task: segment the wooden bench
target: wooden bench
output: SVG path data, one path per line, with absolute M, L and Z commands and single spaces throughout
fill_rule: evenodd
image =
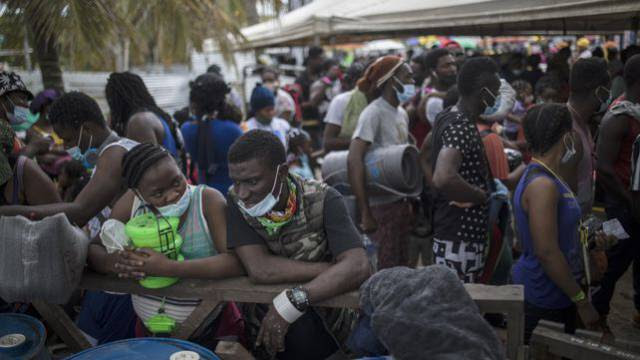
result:
M 284 289 L 292 287 L 286 284 L 276 285 L 256 285 L 251 283 L 248 278 L 243 277 L 221 280 L 207 280 L 185 279 L 170 287 L 161 289 L 148 289 L 141 286 L 135 281 L 119 279 L 112 276 L 101 275 L 88 271 L 84 275 L 79 287 L 88 290 L 99 290 L 126 293 L 191 298 L 199 298 L 203 300 L 186 321 L 176 328 L 172 335 L 177 338 L 188 339 L 199 330 L 202 324 L 207 324 L 209 316 L 220 302 L 231 301 L 242 303 L 269 303 Z M 506 313 L 508 325 L 507 352 L 509 359 L 516 359 L 523 343 L 524 329 L 524 295 L 522 285 L 492 286 L 476 284 L 465 284 L 465 288 L 483 313 Z M 79 351 L 91 347 L 73 322 L 59 306 L 39 301 L 33 304 L 47 323 L 73 351 Z M 316 306 L 355 308 L 359 307 L 359 292 L 353 291 L 316 304 Z
M 530 358 L 538 360 L 553 359 L 561 357 L 576 360 L 640 360 L 640 344 L 624 341 L 610 339 L 606 339 L 602 333 L 577 329 L 576 334 L 568 334 L 564 333 L 564 325 L 558 323 L 541 320 L 533 332 L 530 344 Z

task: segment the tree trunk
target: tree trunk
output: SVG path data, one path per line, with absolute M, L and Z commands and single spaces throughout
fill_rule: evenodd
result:
M 30 21 L 29 23 L 29 27 L 35 41 L 34 54 L 41 71 L 42 80 L 44 89 L 52 88 L 64 92 L 64 86 L 61 67 L 60 66 L 58 53 L 56 48 L 57 44 L 55 36 L 47 36 L 47 34 L 43 34 L 40 29 L 37 28 L 34 23 Z
M 256 0 L 244 0 L 245 10 L 246 11 L 247 23 L 249 25 L 253 25 L 258 23 L 259 21 L 259 17 L 256 6 Z

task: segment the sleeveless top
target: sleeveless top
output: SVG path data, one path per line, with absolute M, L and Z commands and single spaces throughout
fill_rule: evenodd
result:
M 578 279 L 582 270 L 578 225 L 581 218 L 581 211 L 578 202 L 569 188 L 540 165 L 532 162 L 527 168 L 517 187 L 514 197 L 514 215 L 519 239 L 522 243 L 523 252 L 513 268 L 513 280 L 515 284 L 522 284 L 525 288 L 525 300 L 532 305 L 547 309 L 561 309 L 571 306 L 572 302 L 545 272 L 539 260 L 535 255 L 528 215 L 522 205 L 522 196 L 528 185 L 538 177 L 547 177 L 553 181 L 557 189 L 559 196 L 557 205 L 558 245 L 568 263 L 574 277 Z
M 98 149 L 99 157 L 108 149 L 116 146 L 124 148 L 128 152 L 139 143 L 127 138 L 120 138 L 113 130 L 108 137 Z M 111 211 L 110 205 L 108 205 L 87 222 L 87 227 L 93 240 L 99 233 L 103 222 L 110 217 Z M 92 171 L 91 176 L 92 178 L 97 169 L 97 164 Z
M 214 246 L 212 237 L 203 212 L 203 190 L 207 187 L 203 185 L 195 186 L 187 185 L 192 193 L 191 201 L 184 221 L 178 230 L 183 242 L 180 252 L 186 260 L 204 258 L 219 254 Z M 135 312 L 143 322 L 158 313 L 163 301 L 165 313 L 179 323 L 184 322 L 200 303 L 201 299 L 193 299 L 139 295 L 132 294 L 132 301 Z M 138 197 L 134 197 L 131 212 L 131 218 L 147 211 Z M 220 311 L 219 307 L 216 311 Z

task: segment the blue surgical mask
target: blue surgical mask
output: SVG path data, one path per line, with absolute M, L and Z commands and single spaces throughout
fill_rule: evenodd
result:
M 404 103 L 410 100 L 414 97 L 416 93 L 415 86 L 414 84 L 405 84 L 403 83 L 394 76 L 393 79 L 397 81 L 401 86 L 402 84 L 403 90 L 399 91 L 394 87 L 397 97 L 400 103 Z
M 492 93 L 492 91 L 485 87 L 485 91 L 494 99 L 494 103 L 491 107 L 483 98 L 482 102 L 483 101 L 486 107 L 484 113 L 482 114 L 487 115 L 491 115 L 497 112 L 500 106 L 501 101 L 501 97 L 500 95 L 496 96 L 496 95 Z
M 180 199 L 175 203 L 156 208 L 164 217 L 180 217 L 186 212 L 189 207 L 191 200 L 191 194 L 192 194 L 190 186 L 187 185 L 186 189 Z
M 80 132 L 77 145 L 73 147 L 66 150 L 73 160 L 81 162 L 86 169 L 90 169 L 94 168 L 97 162 L 99 155 L 98 149 L 94 147 L 94 148 L 91 147 L 92 141 L 92 136 L 90 136 L 89 147 L 87 151 L 83 153 L 79 146 L 82 136 L 83 130 L 83 126 L 81 126 Z
M 5 109 L 7 117 L 14 131 L 25 131 L 31 127 L 38 119 L 38 117 L 33 115 L 27 107 L 15 105 L 11 100 L 9 100 L 13 106 L 13 110 L 14 111 L 10 112 Z
M 261 201 L 250 208 L 246 208 L 242 200 L 238 201 L 238 205 L 243 212 L 252 217 L 260 217 L 266 215 L 278 203 L 282 190 L 283 184 L 281 181 L 279 193 L 278 193 L 277 197 L 273 195 L 273 192 L 277 183 L 278 176 L 276 175 L 271 191 L 264 197 Z M 279 164 L 275 173 L 278 174 L 280 165 Z

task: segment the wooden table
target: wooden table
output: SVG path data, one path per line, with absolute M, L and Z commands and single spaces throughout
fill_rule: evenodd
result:
M 293 287 L 287 284 L 275 285 L 253 285 L 246 276 L 222 280 L 207 280 L 185 279 L 170 287 L 161 289 L 148 289 L 141 286 L 136 282 L 98 274 L 88 271 L 84 275 L 79 288 L 90 290 L 100 290 L 126 293 L 191 298 L 199 298 L 203 300 L 186 321 L 176 328 L 172 335 L 177 338 L 188 339 L 199 330 L 202 324 L 207 324 L 209 316 L 220 302 L 231 301 L 242 303 L 270 303 L 282 290 Z M 518 285 L 494 286 L 475 284 L 465 284 L 465 288 L 483 313 L 505 313 L 508 321 L 507 355 L 511 359 L 516 359 L 523 343 L 524 329 L 524 294 L 523 287 Z M 37 301 L 34 305 L 46 322 L 74 352 L 91 347 L 73 322 L 59 306 Z M 316 304 L 316 306 L 355 308 L 359 307 L 359 292 L 353 291 Z

